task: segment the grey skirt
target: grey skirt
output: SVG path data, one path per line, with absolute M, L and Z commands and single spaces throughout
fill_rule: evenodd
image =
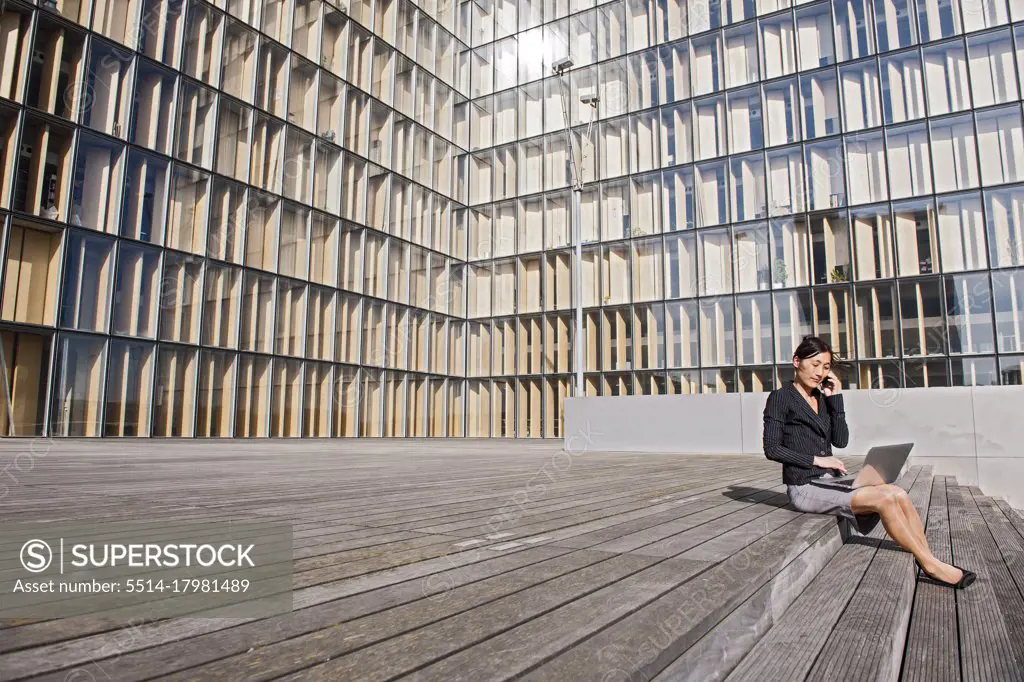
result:
M 866 535 L 874 529 L 881 519 L 877 513 L 855 515 L 852 509 L 852 499 L 854 491 L 816 485 L 812 482 L 801 485 L 787 485 L 787 493 L 792 506 L 801 512 L 833 515 L 846 518 L 853 522 L 859 533 Z M 827 473 L 823 478 L 832 478 Z

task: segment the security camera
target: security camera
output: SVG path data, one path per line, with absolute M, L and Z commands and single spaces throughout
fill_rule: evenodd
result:
M 599 101 L 599 98 L 596 92 L 592 89 L 588 89 L 580 91 L 580 102 L 585 105 L 596 106 Z
M 552 68 L 555 73 L 561 73 L 567 69 L 571 69 L 574 63 L 571 57 L 566 56 L 554 61 L 552 65 Z

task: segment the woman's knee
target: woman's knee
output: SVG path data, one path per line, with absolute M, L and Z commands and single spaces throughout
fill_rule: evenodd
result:
M 906 490 L 896 485 L 890 484 L 885 486 L 887 490 L 887 495 L 891 497 L 897 503 L 905 507 L 910 501 L 909 495 Z
M 887 485 L 872 486 L 859 489 L 854 495 L 853 504 L 856 512 L 874 512 L 882 515 L 899 512 L 903 507 L 903 499 L 906 495 L 905 491 L 897 486 L 885 484 Z
M 874 513 L 885 514 L 898 508 L 897 498 L 887 490 L 887 486 L 872 486 L 859 489 L 854 495 L 852 501 L 852 507 L 856 513 Z

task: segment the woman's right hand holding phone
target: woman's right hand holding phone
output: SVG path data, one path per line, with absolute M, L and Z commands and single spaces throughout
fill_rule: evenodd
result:
M 838 458 L 834 456 L 825 457 L 815 456 L 813 464 L 818 467 L 829 469 L 835 469 L 840 471 L 844 476 L 847 472 L 845 464 Z

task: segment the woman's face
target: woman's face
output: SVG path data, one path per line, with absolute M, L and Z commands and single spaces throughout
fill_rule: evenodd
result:
M 828 376 L 831 370 L 831 354 L 827 352 L 822 352 L 805 359 L 794 358 L 793 363 L 796 370 L 796 380 L 808 389 L 816 387 Z

